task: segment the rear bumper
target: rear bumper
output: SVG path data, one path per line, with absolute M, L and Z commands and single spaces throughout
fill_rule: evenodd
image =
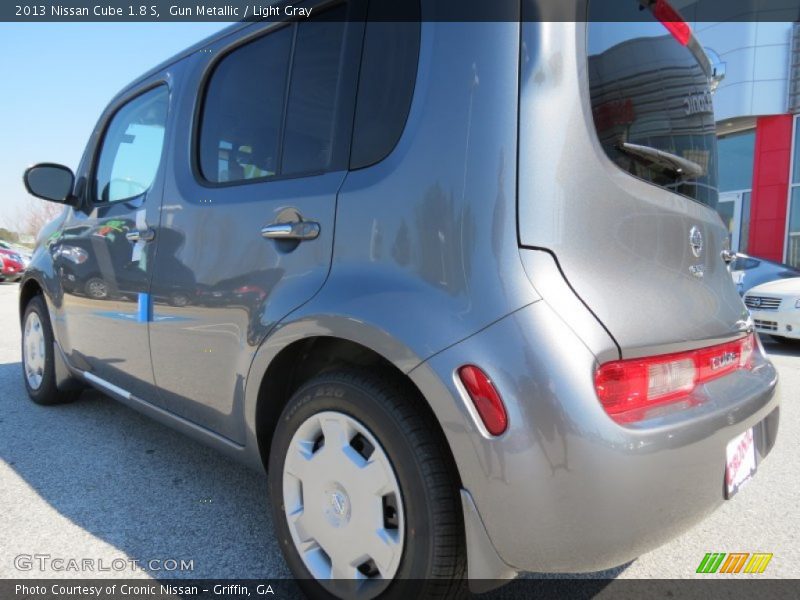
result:
M 800 339 L 800 309 L 793 308 L 788 310 L 768 311 L 750 309 L 750 312 L 755 324 L 756 330 L 763 335 L 772 335 L 795 339 Z
M 705 385 L 698 393 L 696 407 L 657 417 L 635 427 L 623 427 L 613 422 L 599 406 L 592 382 L 596 359 L 542 300 L 506 318 L 487 329 L 425 362 L 411 374 L 434 406 L 452 448 L 464 487 L 471 494 L 495 551 L 505 563 L 517 570 L 547 572 L 589 572 L 620 565 L 670 540 L 698 522 L 724 502 L 725 448 L 730 439 L 754 426 L 759 461 L 774 445 L 778 422 L 777 373 L 760 350 L 753 371 L 737 373 Z M 453 381 L 454 370 L 466 363 L 478 364 L 488 373 L 499 390 L 509 412 L 509 430 L 499 438 L 487 439 L 479 434 Z

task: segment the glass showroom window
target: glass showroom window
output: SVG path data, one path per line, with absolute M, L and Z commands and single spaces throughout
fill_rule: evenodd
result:
M 719 198 L 717 210 L 730 232 L 732 249 L 736 251 L 747 252 L 750 224 L 750 202 L 752 186 L 755 140 L 755 129 L 748 130 L 720 136 L 718 140 L 719 172 Z
M 800 159 L 798 147 L 798 129 L 800 122 L 795 116 L 795 129 L 793 142 L 792 175 L 792 179 L 790 187 L 790 198 L 787 228 L 786 253 L 785 262 L 796 267 L 800 267 Z

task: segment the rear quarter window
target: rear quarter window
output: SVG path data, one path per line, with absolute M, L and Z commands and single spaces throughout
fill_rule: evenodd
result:
M 369 6 L 359 78 L 350 161 L 350 169 L 357 169 L 377 163 L 388 155 L 397 143 L 405 126 L 414 90 L 417 71 L 420 37 L 420 22 L 389 22 L 381 20 L 381 11 L 392 2 L 385 0 L 372 0 Z M 407 18 L 421 15 L 419 2 L 410 1 L 403 7 Z

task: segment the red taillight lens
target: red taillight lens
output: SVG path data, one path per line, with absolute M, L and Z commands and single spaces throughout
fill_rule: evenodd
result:
M 689 402 L 691 394 L 698 385 L 720 377 L 738 369 L 751 369 L 755 342 L 753 333 L 737 341 L 691 351 L 645 358 L 615 361 L 602 365 L 595 374 L 595 385 L 598 397 L 607 413 L 617 422 L 630 422 L 646 418 L 646 410 L 654 406 L 680 401 Z
M 506 430 L 508 422 L 507 414 L 499 394 L 486 374 L 479 368 L 473 365 L 467 365 L 459 368 L 458 375 L 486 429 L 491 435 L 498 436 Z
M 680 44 L 686 46 L 689 42 L 691 38 L 691 28 L 677 11 L 671 6 L 667 0 L 656 0 L 655 5 L 651 6 L 653 14 L 664 26 Z

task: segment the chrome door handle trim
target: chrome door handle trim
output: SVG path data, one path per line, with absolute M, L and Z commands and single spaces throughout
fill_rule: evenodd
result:
M 318 237 L 321 229 L 319 223 L 308 221 L 300 221 L 302 222 L 282 223 L 276 223 L 263 227 L 260 234 L 267 239 L 302 240 L 312 240 Z
M 129 231 L 125 234 L 126 239 L 131 242 L 137 242 L 141 241 L 148 242 L 153 240 L 155 236 L 155 230 L 147 228 L 149 229 L 142 231 L 137 230 Z

